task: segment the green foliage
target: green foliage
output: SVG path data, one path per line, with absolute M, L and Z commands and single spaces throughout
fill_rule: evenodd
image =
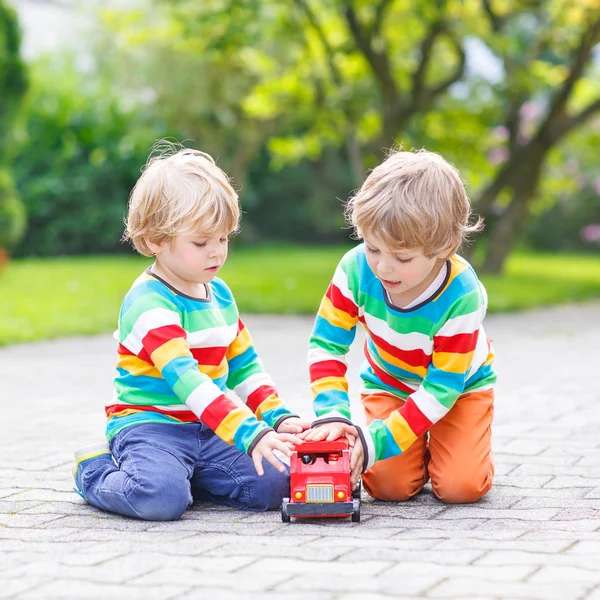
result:
M 150 147 L 158 135 L 149 129 L 140 127 L 131 111 L 125 110 L 109 86 L 98 80 L 91 86 L 83 75 L 78 75 L 71 63 L 57 64 L 42 62 L 32 72 L 32 87 L 26 107 L 26 127 L 20 132 L 15 154 L 14 177 L 28 212 L 29 228 L 18 250 L 19 255 L 48 255 L 114 251 L 118 249 L 123 229 L 123 218 L 130 191 L 145 161 Z
M 149 264 L 148 259 L 130 255 L 40 259 L 19 259 L 11 261 L 0 279 L 0 296 L 2 303 L 0 314 L 0 345 L 71 335 L 85 335 L 110 332 L 116 328 L 119 307 L 123 297 L 135 279 Z M 288 314 L 301 313 L 314 315 L 339 260 L 348 247 L 280 246 L 234 247 L 222 275 L 232 289 L 242 313 Z M 483 280 L 489 293 L 490 312 L 522 309 L 596 297 L 600 297 L 600 258 L 591 256 L 521 253 L 513 256 L 509 261 L 506 275 L 502 277 L 485 276 Z
M 25 210 L 17 195 L 11 176 L 6 170 L 0 170 L 0 249 L 13 249 L 20 240 L 25 230 L 26 224 Z
M 0 0 L 0 136 L 5 136 L 18 106 L 18 104 L 26 90 L 27 84 L 26 70 L 20 56 L 20 35 L 16 13 L 7 3 L 6 0 Z M 4 149 L 0 143 L 0 156 L 4 155 Z

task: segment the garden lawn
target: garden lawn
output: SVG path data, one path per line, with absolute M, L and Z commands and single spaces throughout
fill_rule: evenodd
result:
M 133 281 L 151 261 L 132 255 L 13 260 L 0 275 L 0 345 L 65 336 L 111 332 L 116 328 L 120 302 Z M 344 248 L 335 247 L 279 246 L 235 247 L 221 274 L 232 289 L 242 313 L 314 314 Z M 510 258 L 505 276 L 482 276 L 489 295 L 489 312 L 517 310 L 600 297 L 600 257 L 587 255 L 557 255 L 530 253 L 518 253 Z

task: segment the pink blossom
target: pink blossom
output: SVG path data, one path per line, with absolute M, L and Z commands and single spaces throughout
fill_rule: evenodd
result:
M 509 136 L 509 131 L 507 127 L 503 126 L 496 126 L 493 131 L 495 135 L 500 141 L 504 141 L 508 140 Z
M 594 182 L 594 188 L 597 195 L 600 196 L 600 177 L 596 177 L 596 178 Z
M 521 106 L 520 113 L 521 118 L 526 121 L 535 119 L 539 116 L 540 112 L 539 107 L 533 102 L 526 102 Z
M 589 224 L 581 229 L 580 234 L 581 238 L 586 242 L 591 243 L 600 243 L 600 224 Z
M 509 150 L 505 147 L 495 147 L 490 150 L 488 154 L 488 158 L 492 164 L 497 165 L 501 164 L 507 161 L 509 157 Z

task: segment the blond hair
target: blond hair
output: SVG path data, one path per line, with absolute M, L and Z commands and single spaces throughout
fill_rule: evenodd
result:
M 231 233 L 237 229 L 240 215 L 238 197 L 227 176 L 217 165 L 209 154 L 163 140 L 154 145 L 147 162 L 130 195 L 124 240 L 129 240 L 140 254 L 147 256 L 153 255 L 146 242 L 162 243 L 171 241 L 176 235 L 190 233 L 201 227 L 203 232 L 209 235 L 220 232 Z
M 429 258 L 435 256 L 452 247 L 451 254 L 457 251 L 470 232 L 479 231 L 482 227 L 482 220 L 478 219 L 474 224 L 470 224 L 471 206 L 458 170 L 439 155 L 425 150 L 414 152 L 399 150 L 391 153 L 384 162 L 374 169 L 359 190 L 346 204 L 346 217 L 359 239 L 371 235 L 377 236 L 391 249 L 422 249 Z

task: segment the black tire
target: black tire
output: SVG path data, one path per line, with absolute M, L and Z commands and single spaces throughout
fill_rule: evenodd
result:
M 288 523 L 292 520 L 291 519 L 287 509 L 289 503 L 289 499 L 284 497 L 282 505 L 281 510 L 282 521 Z
M 360 512 L 361 502 L 359 498 L 354 498 L 353 503 L 353 509 L 354 509 L 353 513 L 351 517 L 352 522 L 360 522 Z
M 356 487 L 352 492 L 352 497 L 356 499 L 356 498 L 359 499 L 361 498 L 361 494 L 362 484 L 360 480 L 359 481 Z

